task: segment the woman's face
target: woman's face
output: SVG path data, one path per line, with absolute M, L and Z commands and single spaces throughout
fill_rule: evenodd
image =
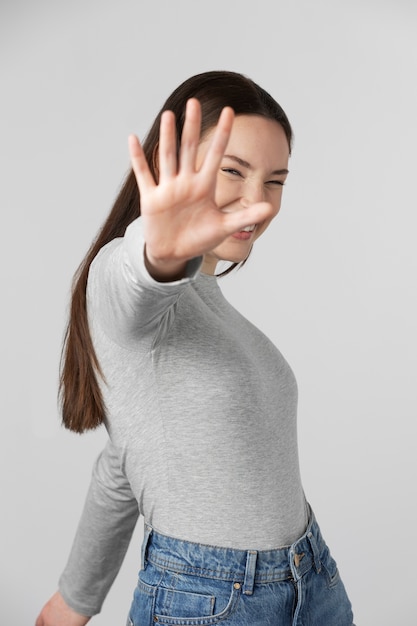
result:
M 261 201 L 270 202 L 274 211 L 272 218 L 257 224 L 253 224 L 250 228 L 231 235 L 212 251 L 205 255 L 202 269 L 203 273 L 214 274 L 218 260 L 240 262 L 246 259 L 254 242 L 266 229 L 271 221 L 278 213 L 280 209 L 283 186 L 288 173 L 289 147 L 283 128 L 273 120 L 253 115 L 240 115 L 235 118 L 231 134 L 218 172 L 215 199 L 220 210 L 227 205 L 227 211 L 239 210 Z M 209 131 L 198 147 L 197 165 L 201 163 L 207 150 L 212 131 Z

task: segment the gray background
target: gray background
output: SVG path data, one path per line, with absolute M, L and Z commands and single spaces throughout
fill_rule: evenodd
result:
M 2 501 L 0 545 L 0 622 L 15 626 L 32 625 L 42 604 L 52 594 L 68 553 L 89 480 L 92 462 L 106 438 L 102 431 L 79 437 L 60 428 L 56 405 L 58 362 L 72 275 L 110 207 L 128 165 L 126 136 L 132 131 L 142 136 L 168 93 L 189 75 L 209 69 L 230 69 L 246 73 L 271 92 L 285 108 L 294 126 L 296 138 L 281 214 L 261 240 L 245 269 L 223 282 L 226 296 L 276 342 L 295 370 L 300 388 L 299 431 L 304 488 L 338 561 L 353 602 L 358 626 L 415 626 L 415 531 L 417 519 L 415 479 L 416 402 L 416 127 L 417 9 L 413 0 L 220 1 L 162 0 L 155 2 L 92 0 L 55 1 L 2 0 L 0 20 L 1 95 L 0 104 L 0 174 L 2 303 L 1 350 L 2 365 L 0 471 Z M 91 621 L 98 626 L 124 624 L 135 582 L 141 532 L 139 527 L 123 567 L 100 615 Z

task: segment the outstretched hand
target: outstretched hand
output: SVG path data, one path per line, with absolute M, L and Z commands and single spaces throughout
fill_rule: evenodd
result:
M 203 159 L 199 158 L 198 150 L 200 141 L 201 111 L 199 102 L 195 98 L 187 102 L 186 114 L 178 159 L 176 152 L 175 114 L 166 110 L 161 117 L 158 163 L 159 177 L 157 183 L 150 170 L 141 145 L 135 135 L 129 136 L 129 146 L 132 165 L 140 191 L 141 205 L 148 268 L 157 279 L 179 274 L 189 259 L 209 253 L 232 234 L 251 224 L 258 223 L 271 216 L 272 206 L 264 201 L 247 208 L 228 210 L 228 206 L 219 208 L 215 200 L 217 173 L 229 139 L 234 119 L 234 111 L 228 107 L 224 108 L 216 126 L 208 139 L 209 144 Z

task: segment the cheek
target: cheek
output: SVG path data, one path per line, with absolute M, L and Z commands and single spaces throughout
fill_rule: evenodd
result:
M 266 231 L 270 224 L 273 218 L 269 219 L 262 223 L 262 225 L 257 229 L 255 241 Z
M 272 197 L 266 199 L 266 201 L 270 202 L 273 208 L 273 216 L 269 219 L 268 224 L 277 216 L 281 208 L 282 192 L 281 190 L 280 193 Z
M 225 180 L 224 176 L 220 172 L 217 177 L 215 193 L 215 202 L 219 208 L 228 204 L 239 201 L 242 195 L 242 191 L 241 187 L 237 181 L 233 181 Z
M 257 229 L 255 241 L 265 232 L 271 223 L 277 215 L 279 212 L 279 206 L 278 209 L 275 211 L 273 216 L 267 220 L 264 221 Z
M 283 189 L 284 188 L 280 187 L 273 192 L 272 191 L 269 198 L 266 198 L 272 205 L 274 207 L 275 215 L 279 212 L 281 205 L 282 197 L 283 193 Z

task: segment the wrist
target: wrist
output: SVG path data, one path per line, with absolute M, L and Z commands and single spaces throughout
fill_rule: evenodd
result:
M 178 261 L 155 259 L 145 246 L 144 255 L 145 267 L 154 280 L 161 282 L 169 282 L 179 280 L 185 276 L 187 261 Z

